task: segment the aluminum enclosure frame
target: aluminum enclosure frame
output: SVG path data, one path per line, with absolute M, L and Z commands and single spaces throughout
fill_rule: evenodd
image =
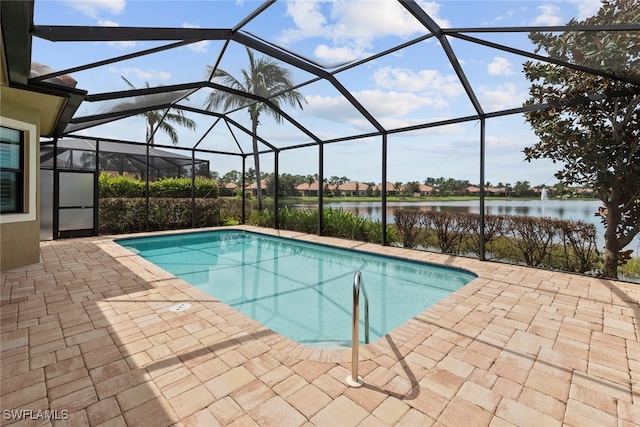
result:
M 414 0 L 399 1 L 403 8 L 425 27 L 428 33 L 363 59 L 329 70 L 314 62 L 244 31 L 244 27 L 274 4 L 274 0 L 264 2 L 232 28 L 169 28 L 70 26 L 32 24 L 29 36 L 20 37 L 10 32 L 20 46 L 13 44 L 6 54 L 21 63 L 25 62 L 23 48 L 30 47 L 32 36 L 55 42 L 128 41 L 166 41 L 171 43 L 161 46 L 57 71 L 51 74 L 28 79 L 28 85 L 37 86 L 50 78 L 167 51 L 206 40 L 224 41 L 216 67 L 230 42 L 245 46 L 312 75 L 311 79 L 296 85 L 295 90 L 323 79 L 343 96 L 347 101 L 376 131 L 323 140 L 274 104 L 270 99 L 238 91 L 213 82 L 209 79 L 182 84 L 123 91 L 89 94 L 83 97 L 86 103 L 184 91 L 189 94 L 205 87 L 243 96 L 255 102 L 264 103 L 279 113 L 283 119 L 306 135 L 311 141 L 290 146 L 280 146 L 254 133 L 228 116 L 235 111 L 211 111 L 180 105 L 175 101 L 147 105 L 142 108 L 116 110 L 88 116 L 71 115 L 63 118 L 53 138 L 86 137 L 75 132 L 148 111 L 178 109 L 217 118 L 215 122 L 190 149 L 192 158 L 199 152 L 242 157 L 243 187 L 246 159 L 255 153 L 243 151 L 236 137 L 237 152 L 203 149 L 198 147 L 214 126 L 225 124 L 233 136 L 233 130 L 258 139 L 266 148 L 259 154 L 274 153 L 274 168 L 277 180 L 279 155 L 282 151 L 318 146 L 318 173 L 321 183 L 324 179 L 324 147 L 329 144 L 375 137 L 380 139 L 380 179 L 384 184 L 387 180 L 387 147 L 389 135 L 473 121 L 480 122 L 478 159 L 479 160 L 481 237 L 484 233 L 485 171 L 485 137 L 486 119 L 521 114 L 529 111 L 554 108 L 552 104 L 528 106 L 486 113 L 449 42 L 449 37 L 527 58 L 558 65 L 631 84 L 631 89 L 615 93 L 594 93 L 589 96 L 565 100 L 562 105 L 579 104 L 631 94 L 640 94 L 640 80 L 617 75 L 488 41 L 469 35 L 475 33 L 503 33 L 583 31 L 640 32 L 640 23 L 631 23 L 618 25 L 572 26 L 478 27 L 443 28 Z M 475 114 L 398 128 L 387 128 L 343 86 L 336 76 L 342 72 L 365 64 L 431 38 L 437 39 L 475 110 Z M 386 193 L 382 191 L 382 244 L 387 245 Z M 318 235 L 323 233 L 323 199 L 319 196 L 318 205 L 319 212 Z M 24 84 L 24 74 L 11 71 L 10 77 L 13 84 Z M 12 24 L 3 21 L 3 31 L 12 29 Z M 21 9 L 20 14 L 27 17 L 30 11 Z M 480 241 L 482 258 L 484 258 L 484 242 Z M 276 190 L 275 203 L 277 213 L 278 195 Z M 80 103 L 76 99 L 74 113 Z M 243 223 L 245 217 L 243 191 Z M 276 212 L 274 228 L 278 225 Z

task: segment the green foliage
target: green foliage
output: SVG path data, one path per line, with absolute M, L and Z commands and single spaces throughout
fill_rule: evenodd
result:
M 603 273 L 606 277 L 617 277 L 617 265 L 626 257 L 624 249 L 640 231 L 640 108 L 640 91 L 636 82 L 640 80 L 640 35 L 632 31 L 606 31 L 597 32 L 533 33 L 529 36 L 538 49 L 547 52 L 551 57 L 602 71 L 598 74 L 538 61 L 525 62 L 524 73 L 531 82 L 529 105 L 551 104 L 554 108 L 529 111 L 525 116 L 540 139 L 535 145 L 524 150 L 526 161 L 545 157 L 563 166 L 555 175 L 565 185 L 589 186 L 594 189 L 605 206 L 600 217 L 609 231 L 605 233 L 605 257 Z M 568 25 L 604 25 L 637 23 L 640 19 L 638 0 L 611 0 L 604 3 L 598 14 L 581 22 L 573 20 Z M 596 94 L 607 94 L 608 98 L 594 99 Z M 566 102 L 582 98 L 590 102 Z
M 99 179 L 99 192 L 100 198 L 126 197 L 145 197 L 146 189 L 145 181 L 125 176 L 115 176 L 104 173 L 101 173 Z M 149 183 L 149 193 L 150 197 L 169 198 L 190 198 L 192 195 L 192 178 L 184 177 L 186 178 L 166 178 Z M 215 181 L 199 177 L 195 179 L 195 198 L 217 198 L 219 194 L 219 188 Z
M 382 225 L 379 221 L 357 215 L 355 212 L 329 208 L 323 210 L 323 235 L 367 242 L 382 242 Z M 278 221 L 280 229 L 299 231 L 307 233 L 317 233 L 318 223 L 318 209 L 306 210 L 287 208 L 283 208 L 278 211 Z M 274 223 L 274 212 L 268 208 L 259 213 L 253 215 L 250 222 L 255 225 L 267 227 L 272 227 Z M 398 236 L 392 226 L 387 226 L 387 239 L 389 243 L 396 243 Z
M 160 180 L 149 183 L 149 193 L 150 197 L 159 198 L 184 198 L 191 197 L 192 190 L 191 192 L 192 183 L 190 178 L 180 178 L 175 177 L 171 178 L 164 178 Z
M 619 271 L 621 276 L 629 279 L 630 280 L 640 281 L 640 258 L 634 258 L 629 261 L 625 264 L 620 267 Z
M 104 173 L 101 173 L 99 177 L 99 198 L 124 197 L 145 197 L 145 182 L 143 181 L 124 176 L 115 176 Z
M 101 234 L 118 234 L 138 232 L 220 226 L 230 222 L 237 222 L 241 220 L 242 201 L 237 199 L 195 199 L 195 219 L 192 215 L 192 200 L 181 198 L 149 198 L 149 204 L 148 231 L 146 227 L 146 198 L 104 198 L 99 200 L 99 230 Z

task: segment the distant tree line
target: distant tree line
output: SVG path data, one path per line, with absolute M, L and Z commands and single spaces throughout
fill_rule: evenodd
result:
M 541 185 L 532 186 L 528 180 L 522 180 L 514 184 L 499 182 L 495 184 L 486 181 L 484 188 L 494 190 L 486 194 L 493 195 L 497 194 L 507 197 L 539 197 L 541 189 L 545 188 L 550 197 L 573 197 L 592 196 L 590 189 L 564 186 L 561 182 L 551 186 Z M 469 194 L 468 187 L 479 187 L 479 184 L 453 178 L 440 177 L 440 178 L 427 177 L 423 181 L 393 182 L 393 188 L 396 195 L 410 197 L 419 193 L 421 185 L 433 186 L 433 190 L 430 195 L 443 197 Z M 278 194 L 282 196 L 299 196 L 301 192 L 295 188 L 302 184 L 312 184 L 320 178 L 318 174 L 301 175 L 284 173 L 279 176 L 279 189 Z M 236 170 L 232 170 L 222 175 L 214 171 L 209 172 L 211 177 L 222 184 L 232 183 L 238 185 L 239 192 L 242 184 L 242 173 Z M 329 193 L 326 188 L 341 185 L 351 181 L 347 176 L 333 176 L 324 179 L 323 187 L 325 196 L 332 195 L 343 196 L 339 188 Z M 266 172 L 261 174 L 261 179 L 266 181 L 267 194 L 275 194 L 275 181 L 273 172 Z M 380 191 L 376 182 L 362 182 L 367 197 L 380 197 Z M 258 180 L 254 168 L 249 168 L 245 174 L 245 184 L 250 185 Z

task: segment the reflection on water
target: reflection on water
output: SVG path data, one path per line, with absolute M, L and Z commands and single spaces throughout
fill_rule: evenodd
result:
M 577 220 L 595 224 L 597 231 L 597 240 L 599 248 L 604 246 L 604 227 L 595 215 L 602 202 L 597 200 L 485 200 L 485 213 L 492 215 L 510 215 L 544 217 L 549 217 L 558 219 Z M 467 201 L 433 201 L 411 202 L 393 202 L 387 203 L 386 215 L 388 224 L 394 222 L 393 210 L 399 207 L 413 207 L 423 211 L 476 213 L 480 212 L 479 200 L 469 200 Z M 339 208 L 356 212 L 360 216 L 370 217 L 375 220 L 381 220 L 382 216 L 381 202 L 325 202 L 324 206 L 328 208 Z M 637 253 L 640 246 L 640 235 L 626 248 L 633 249 Z M 316 205 L 295 204 L 290 207 L 303 208 L 315 207 Z
M 485 205 L 485 213 L 495 215 L 512 215 L 546 217 L 579 220 L 590 222 L 595 222 L 594 214 L 602 203 L 596 200 L 580 201 L 548 200 L 544 201 L 536 200 L 486 200 Z M 387 215 L 389 222 L 393 221 L 393 210 L 399 207 L 414 207 L 424 211 L 480 213 L 479 201 L 454 201 L 448 202 L 426 201 L 424 202 L 395 202 L 387 204 Z M 339 203 L 326 203 L 325 206 L 336 208 L 341 207 L 348 210 L 352 210 L 360 215 L 369 216 L 375 219 L 381 219 L 381 207 L 379 203 L 337 202 Z

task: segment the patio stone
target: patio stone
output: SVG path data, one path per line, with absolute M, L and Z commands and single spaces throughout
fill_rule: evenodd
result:
M 306 418 L 292 406 L 279 396 L 275 396 L 251 411 L 249 413 L 258 425 L 263 426 L 289 426 L 294 427 L 302 425 L 306 422 Z
M 497 416 L 518 426 L 526 427 L 553 426 L 561 426 L 562 422 L 542 412 L 540 412 L 521 403 L 516 402 L 508 398 L 504 398 L 499 405 L 495 413 Z M 575 424 L 578 425 L 585 425 L 583 424 Z M 572 425 L 569 421 L 568 424 Z
M 344 382 L 351 369 L 351 350 L 316 349 L 292 342 L 124 250 L 105 236 L 41 243 L 42 263 L 2 273 L 0 318 L 1 393 L 3 409 L 39 409 L 48 407 L 72 411 L 68 425 L 114 426 L 137 425 L 215 426 L 312 425 L 412 426 L 421 425 L 539 426 L 599 424 L 624 427 L 638 424 L 640 385 L 640 286 L 557 272 L 534 270 L 519 266 L 485 263 L 476 260 L 281 231 L 276 234 L 373 251 L 471 269 L 480 277 L 383 338 L 361 348 L 359 370 L 366 384 L 361 388 L 349 388 Z M 193 300 L 192 310 L 180 314 L 167 311 L 173 301 Z
M 266 401 L 275 395 L 275 392 L 259 380 L 254 380 L 235 391 L 230 395 L 242 408 L 246 412 L 247 412 Z
M 284 399 L 288 401 L 288 402 L 308 419 L 315 415 L 316 413 L 330 403 L 332 399 L 330 397 L 315 386 L 310 384 L 298 390 Z
M 341 396 L 330 403 L 313 417 L 309 420 L 314 424 L 323 426 L 338 425 L 345 427 L 352 426 L 356 426 L 367 417 L 368 413 L 367 411 L 346 397 L 345 396 Z
M 241 366 L 235 368 L 216 377 L 206 383 L 206 386 L 213 394 L 217 399 L 225 396 L 256 379 L 247 369 Z

